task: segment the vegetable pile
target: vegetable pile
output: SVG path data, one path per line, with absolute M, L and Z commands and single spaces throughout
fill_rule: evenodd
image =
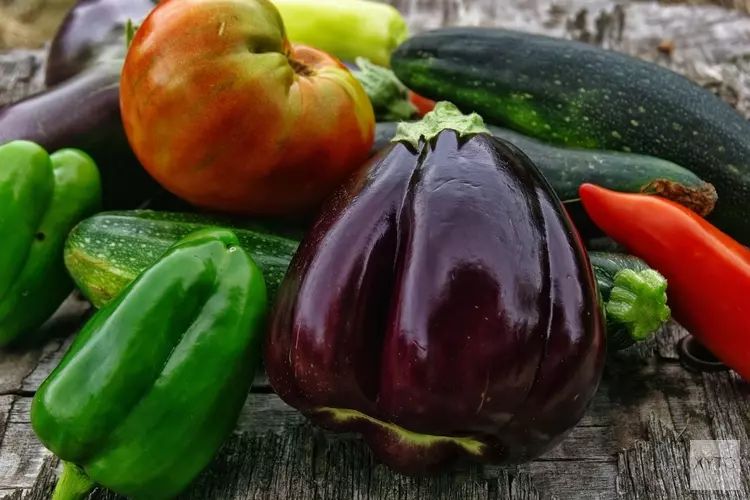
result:
M 608 356 L 650 338 L 672 317 L 731 369 L 750 380 L 750 351 L 741 304 L 750 282 L 750 226 L 750 125 L 727 104 L 688 80 L 649 63 L 585 44 L 494 28 L 445 28 L 412 35 L 397 9 L 372 1 L 248 0 L 95 0 L 74 6 L 53 41 L 47 63 L 46 90 L 0 110 L 0 318 L 0 346 L 22 347 L 44 341 L 37 332 L 75 288 L 96 308 L 61 361 L 34 397 L 30 416 L 36 436 L 65 463 L 54 500 L 80 499 L 97 485 L 136 499 L 174 499 L 207 467 L 233 429 L 261 363 L 278 397 L 323 428 L 361 433 L 378 460 L 400 474 L 421 475 L 445 472 L 461 457 L 489 463 L 517 463 L 534 459 L 558 444 L 581 419 L 598 388 Z M 596 252 L 594 241 L 606 237 L 620 246 L 621 252 Z M 165 192 L 185 210 L 159 208 Z M 705 283 L 718 283 L 732 294 L 713 295 Z

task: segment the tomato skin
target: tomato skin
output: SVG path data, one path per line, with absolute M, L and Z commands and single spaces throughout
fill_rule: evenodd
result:
M 606 234 L 661 273 L 668 281 L 668 302 L 674 318 L 725 364 L 750 382 L 750 316 L 747 312 L 747 298 L 750 293 L 750 251 L 691 210 L 673 201 L 654 195 L 615 192 L 595 185 L 583 184 L 579 189 L 581 201 L 589 216 Z
M 314 208 L 367 159 L 374 139 L 375 115 L 363 87 L 338 59 L 317 49 L 289 44 L 279 12 L 268 0 L 164 0 L 150 14 L 136 32 L 123 66 L 120 101 L 124 127 L 131 145 L 143 166 L 164 188 L 198 207 L 237 213 L 281 214 L 302 212 Z
M 410 90 L 408 93 L 409 97 L 409 101 L 417 108 L 419 118 L 423 117 L 429 112 L 433 110 L 437 102 L 426 98 Z

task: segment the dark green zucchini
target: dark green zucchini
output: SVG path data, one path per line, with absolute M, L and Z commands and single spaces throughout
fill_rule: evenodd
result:
M 195 230 L 209 226 L 220 226 L 233 228 L 242 245 L 251 255 L 263 272 L 270 296 L 273 296 L 288 267 L 290 259 L 297 247 L 301 233 L 297 228 L 282 228 L 273 223 L 253 222 L 238 222 L 232 219 L 193 213 L 163 212 L 148 210 L 102 212 L 83 220 L 68 235 L 64 252 L 65 265 L 77 286 L 94 306 L 100 307 L 114 297 L 182 237 Z
M 607 345 L 609 351 L 621 350 L 647 338 L 661 327 L 672 315 L 667 303 L 667 280 L 640 259 L 627 254 L 604 252 L 589 252 L 590 261 L 595 274 L 600 294 L 605 307 L 607 322 Z
M 69 273 L 86 298 L 99 308 L 109 302 L 184 235 L 201 228 L 226 223 L 230 220 L 199 214 L 137 210 L 100 213 L 84 220 L 74 228 L 67 239 L 64 258 Z M 653 272 L 642 260 L 622 254 L 598 252 L 590 252 L 591 260 L 607 313 L 609 349 L 622 349 L 632 344 L 661 325 L 658 319 L 663 317 L 666 281 L 662 278 L 649 282 L 644 280 Z M 272 300 L 302 237 L 297 228 L 288 229 L 258 222 L 230 223 L 223 227 L 231 227 L 237 235 L 241 244 L 253 257 L 263 272 Z M 637 275 L 621 275 L 631 270 L 636 271 Z M 613 303 L 616 309 L 610 313 Z
M 505 127 L 549 143 L 571 147 L 639 153 L 671 161 L 688 169 L 715 186 L 719 200 L 708 219 L 741 243 L 750 243 L 750 123 L 725 102 L 686 78 L 663 67 L 617 52 L 578 42 L 498 28 L 454 27 L 420 33 L 407 40 L 393 52 L 391 62 L 394 73 L 410 89 L 430 99 L 451 101 L 463 111 L 479 113 L 487 123 Z
M 565 205 L 585 240 L 602 236 L 601 232 L 590 219 L 580 204 L 578 197 L 578 187 L 584 183 L 591 183 L 622 192 L 640 192 L 646 188 L 645 192 L 655 191 L 684 203 L 703 215 L 709 213 L 716 202 L 716 192 L 712 185 L 705 182 L 692 172 L 678 165 L 662 159 L 631 153 L 556 147 L 510 130 L 491 125 L 487 126 L 494 136 L 512 143 L 527 155 L 543 173 Z M 395 134 L 397 122 L 378 122 L 376 126 L 373 154 L 388 145 Z

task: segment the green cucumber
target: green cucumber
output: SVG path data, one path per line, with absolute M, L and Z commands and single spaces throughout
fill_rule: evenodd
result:
M 578 200 L 578 189 L 582 183 L 594 183 L 620 192 L 640 192 L 650 185 L 658 184 L 657 181 L 668 181 L 705 196 L 705 208 L 708 213 L 715 203 L 716 193 L 712 185 L 706 182 L 689 170 L 669 161 L 640 154 L 612 151 L 557 147 L 534 139 L 517 132 L 496 126 L 486 126 L 494 136 L 512 143 L 528 156 L 543 173 L 563 202 Z M 395 134 L 398 122 L 377 122 L 376 128 L 373 154 L 388 145 Z
M 605 307 L 607 322 L 607 345 L 610 352 L 626 349 L 639 341 L 644 340 L 660 328 L 671 316 L 671 309 L 667 306 L 666 279 L 640 259 L 632 255 L 608 252 L 589 252 L 590 263 L 594 270 L 600 295 Z
M 619 192 L 655 192 L 684 204 L 704 216 L 713 210 L 717 197 L 714 187 L 689 170 L 666 160 L 633 153 L 591 150 L 553 146 L 508 129 L 487 125 L 488 129 L 497 137 L 513 144 L 526 154 L 542 172 L 568 210 L 583 238 L 587 240 L 604 235 L 588 217 L 579 200 L 578 189 L 582 183 L 593 183 Z M 376 126 L 373 154 L 387 146 L 396 133 L 398 122 L 378 122 Z
M 545 142 L 570 147 L 639 153 L 671 161 L 690 170 L 715 187 L 720 199 L 707 219 L 743 244 L 750 243 L 750 123 L 728 104 L 683 76 L 660 66 L 620 53 L 580 42 L 498 28 L 454 27 L 420 33 L 405 41 L 392 54 L 391 63 L 394 73 L 408 88 L 430 99 L 451 101 L 464 112 L 478 112 L 487 123 L 512 129 Z
M 64 259 L 67 270 L 82 293 L 98 309 L 111 300 L 143 271 L 155 262 L 167 249 L 184 236 L 196 230 L 211 226 L 229 227 L 233 229 L 243 248 L 249 252 L 262 271 L 271 297 L 283 278 L 291 258 L 299 243 L 301 231 L 295 228 L 281 228 L 272 223 L 255 222 L 239 223 L 234 220 L 196 213 L 163 212 L 148 210 L 102 212 L 83 220 L 69 233 L 64 250 Z
M 200 214 L 136 210 L 99 213 L 86 219 L 76 226 L 68 237 L 64 254 L 67 269 L 78 287 L 95 307 L 100 308 L 108 303 L 150 266 L 171 246 L 186 234 L 199 229 L 228 222 L 228 220 Z M 617 305 L 612 314 L 608 313 L 608 348 L 618 350 L 629 346 L 660 326 L 654 319 L 664 315 L 664 306 L 666 281 L 661 278 L 644 284 L 644 277 L 653 272 L 642 260 L 627 255 L 602 252 L 589 252 L 606 311 Z M 298 246 L 302 232 L 253 222 L 239 224 L 235 222 L 224 226 L 232 228 L 244 249 L 249 252 L 263 272 L 272 300 Z M 622 275 L 622 271 L 637 271 L 638 276 Z

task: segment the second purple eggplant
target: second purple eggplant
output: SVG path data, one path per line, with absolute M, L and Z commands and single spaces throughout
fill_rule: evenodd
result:
M 48 87 L 60 84 L 104 60 L 123 60 L 125 53 L 125 31 L 128 20 L 138 23 L 142 19 L 156 6 L 158 0 L 79 0 L 77 4 L 71 9 L 63 20 L 50 46 L 46 67 L 45 83 Z
M 32 141 L 51 151 L 66 148 L 82 149 L 94 159 L 101 171 L 104 209 L 133 208 L 163 190 L 140 165 L 130 147 L 122 125 L 119 104 L 119 80 L 126 49 L 125 24 L 129 18 L 136 22 L 148 14 L 155 4 L 150 0 L 127 1 L 119 0 L 81 0 L 69 12 L 53 40 L 46 66 L 46 89 L 0 109 L 0 144 L 19 139 Z

